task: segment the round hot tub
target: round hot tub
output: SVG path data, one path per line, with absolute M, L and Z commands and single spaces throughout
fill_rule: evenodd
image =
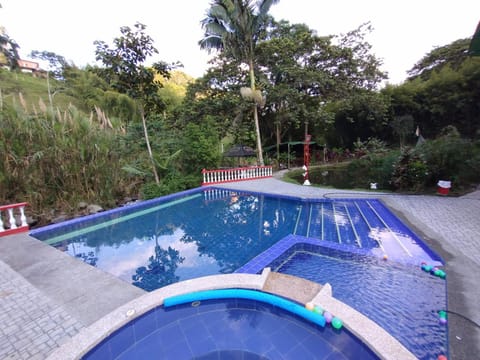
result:
M 319 320 L 313 312 L 307 310 L 301 305 L 285 299 L 258 291 L 240 292 L 236 289 L 229 293 L 208 291 L 206 296 L 199 296 L 195 293 L 179 298 L 165 299 L 165 303 L 133 320 L 112 334 L 85 355 L 83 359 L 203 359 L 252 359 L 317 359 L 321 358 L 342 359 L 379 359 L 376 355 L 363 343 L 344 328 L 337 330 Z M 242 297 L 231 297 L 238 293 Z

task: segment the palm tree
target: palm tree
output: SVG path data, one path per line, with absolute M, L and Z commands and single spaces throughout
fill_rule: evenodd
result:
M 201 49 L 225 51 L 241 63 L 247 64 L 249 70 L 250 84 L 250 88 L 242 91 L 242 96 L 249 98 L 254 100 L 253 108 L 257 145 L 257 155 L 260 165 L 264 166 L 261 138 L 258 117 L 258 106 L 264 101 L 260 92 L 256 90 L 255 83 L 254 62 L 255 64 L 255 49 L 261 31 L 266 22 L 269 10 L 272 5 L 276 4 L 280 0 L 213 0 L 210 8 L 208 9 L 206 18 L 202 22 L 202 27 L 205 32 L 204 38 L 199 42 Z

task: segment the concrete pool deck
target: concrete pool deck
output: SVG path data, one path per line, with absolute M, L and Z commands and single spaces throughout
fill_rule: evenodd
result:
M 43 359 L 86 327 L 125 304 L 142 296 L 145 292 L 97 269 L 76 260 L 63 253 L 24 234 L 19 234 L 0 238 L 0 318 L 2 325 L 0 329 L 0 359 Z M 480 270 L 480 190 L 462 197 L 385 195 L 367 192 L 369 196 L 379 198 L 402 219 L 432 248 L 446 261 L 449 310 L 450 359 L 470 359 L 480 352 L 480 301 L 480 287 L 478 277 Z M 344 191 L 303 186 L 286 183 L 275 178 L 223 184 L 223 188 L 305 197 L 345 197 L 361 194 L 357 191 Z M 60 268 L 69 270 L 60 272 Z

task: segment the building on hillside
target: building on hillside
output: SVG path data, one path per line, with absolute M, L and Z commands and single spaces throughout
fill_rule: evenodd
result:
M 40 63 L 29 60 L 19 59 L 17 62 L 20 70 L 25 73 L 30 73 L 34 76 L 39 77 L 46 77 L 46 71 L 40 68 L 39 64 Z
M 20 69 L 23 72 L 33 73 L 39 70 L 40 69 L 39 64 L 39 63 L 33 61 L 20 59 L 17 62 Z

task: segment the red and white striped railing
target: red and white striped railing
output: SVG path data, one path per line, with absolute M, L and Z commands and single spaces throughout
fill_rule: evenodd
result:
M 25 203 L 20 203 L 8 205 L 0 206 L 0 237 L 30 230 L 28 225 L 24 210 L 26 205 L 29 205 Z M 17 218 L 18 220 L 19 223 L 17 223 Z
M 216 170 L 202 170 L 203 177 L 203 181 L 202 186 L 207 185 L 231 182 L 248 180 L 265 178 L 273 176 L 272 166 L 258 166 L 254 167 L 249 167 L 235 168 Z

